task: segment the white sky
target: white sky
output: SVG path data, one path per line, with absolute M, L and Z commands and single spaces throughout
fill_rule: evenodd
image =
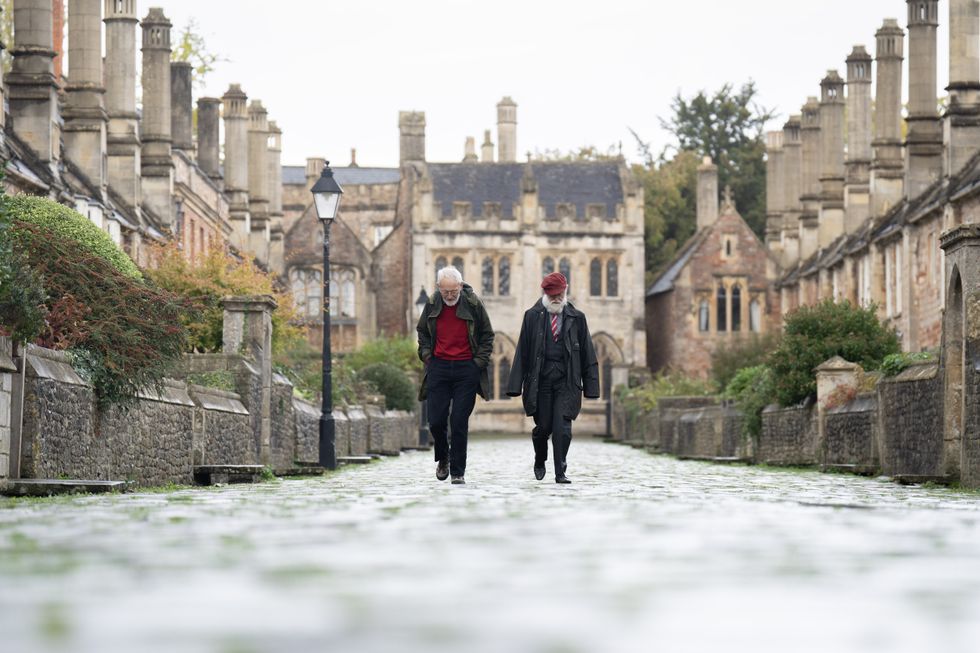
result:
M 846 75 L 844 60 L 854 44 L 864 44 L 874 56 L 874 33 L 886 16 L 906 24 L 905 0 L 632 0 L 497 0 L 488 3 L 471 0 L 234 0 L 156 0 L 178 29 L 194 16 L 211 49 L 227 58 L 207 80 L 203 95 L 221 96 L 231 82 L 240 82 L 250 98 L 260 98 L 283 130 L 283 163 L 302 164 L 307 156 L 326 156 L 336 165 L 346 165 L 353 146 L 361 166 L 396 166 L 398 161 L 398 110 L 425 111 L 428 161 L 461 161 L 465 136 L 475 136 L 478 149 L 484 129 L 491 128 L 496 142 L 496 102 L 508 94 L 518 103 L 518 152 L 593 145 L 603 149 L 621 142 L 627 159 L 638 159 L 629 126 L 659 150 L 669 139 L 658 126 L 677 90 L 688 96 L 702 89 L 713 91 L 726 82 L 756 81 L 761 103 L 780 112 L 774 130 L 811 95 L 818 95 L 820 80 L 831 67 Z M 940 2 L 939 59 L 939 95 L 947 83 L 947 1 Z M 140 2 L 140 17 L 151 3 Z

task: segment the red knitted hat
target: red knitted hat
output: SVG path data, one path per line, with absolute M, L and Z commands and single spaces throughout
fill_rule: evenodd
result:
M 557 294 L 566 290 L 567 286 L 567 281 L 564 275 L 558 272 L 554 272 L 545 276 L 542 281 L 541 286 L 545 293 L 549 295 Z

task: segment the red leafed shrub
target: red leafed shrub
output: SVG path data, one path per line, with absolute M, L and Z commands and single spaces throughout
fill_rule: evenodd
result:
M 52 302 L 48 309 L 45 328 L 34 343 L 54 350 L 67 350 L 85 341 L 88 334 L 85 321 L 92 311 L 73 295 L 69 293 L 63 295 Z

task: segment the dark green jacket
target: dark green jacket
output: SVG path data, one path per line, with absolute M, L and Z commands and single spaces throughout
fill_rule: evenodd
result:
M 474 355 L 474 361 L 481 371 L 479 395 L 486 400 L 490 400 L 490 393 L 488 368 L 493 351 L 494 333 L 488 314 L 483 304 L 470 285 L 464 282 L 456 313 L 459 318 L 468 322 L 467 330 L 470 349 Z M 424 307 L 417 325 L 419 357 L 425 364 L 432 355 L 436 340 L 436 322 L 445 304 L 437 289 Z M 419 390 L 418 399 L 423 402 L 427 396 L 427 385 L 428 365 L 426 364 Z

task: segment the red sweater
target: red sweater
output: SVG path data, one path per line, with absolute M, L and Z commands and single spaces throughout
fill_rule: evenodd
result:
M 466 320 L 460 319 L 456 314 L 457 305 L 452 307 L 444 305 L 437 319 L 436 328 L 436 340 L 434 350 L 434 357 L 445 360 L 469 360 L 474 357 L 469 344 Z

